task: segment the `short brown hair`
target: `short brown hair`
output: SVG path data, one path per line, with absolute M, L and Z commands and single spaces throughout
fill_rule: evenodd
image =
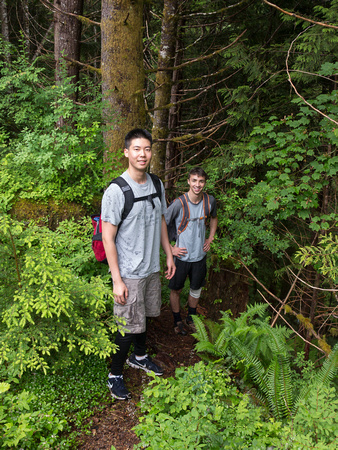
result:
M 189 180 L 191 175 L 199 175 L 197 176 L 204 177 L 206 181 L 207 179 L 207 175 L 205 171 L 201 168 L 199 167 L 195 167 L 189 171 L 188 178 Z

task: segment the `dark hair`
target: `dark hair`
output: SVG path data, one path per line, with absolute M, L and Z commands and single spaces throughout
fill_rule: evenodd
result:
M 196 167 L 192 169 L 191 169 L 188 175 L 188 178 L 189 180 L 191 175 L 196 175 L 202 177 L 204 177 L 206 181 L 207 179 L 207 175 L 205 171 L 201 168 L 200 167 Z
M 151 146 L 152 144 L 152 136 L 148 131 L 144 129 L 137 128 L 128 132 L 126 136 L 125 137 L 125 148 L 129 149 L 130 144 L 131 146 L 131 141 L 134 139 L 140 138 L 144 138 L 150 141 Z

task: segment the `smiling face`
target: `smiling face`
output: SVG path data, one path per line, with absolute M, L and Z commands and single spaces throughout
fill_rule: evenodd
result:
M 141 172 L 145 172 L 150 163 L 152 155 L 152 149 L 151 144 L 149 140 L 145 138 L 136 138 L 131 141 L 129 148 L 125 148 L 124 151 L 125 156 L 129 159 L 129 169 L 133 171 L 134 170 Z
M 197 175 L 191 174 L 188 180 L 188 183 L 190 187 L 189 191 L 190 197 L 196 198 L 200 198 L 201 196 L 206 183 L 206 181 L 205 177 Z

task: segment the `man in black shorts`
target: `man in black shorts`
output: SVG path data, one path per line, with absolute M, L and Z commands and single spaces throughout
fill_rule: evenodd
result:
M 206 266 L 206 255 L 214 238 L 217 227 L 217 223 L 216 202 L 214 197 L 203 192 L 206 182 L 207 176 L 204 170 L 198 167 L 191 170 L 188 177 L 189 191 L 178 199 L 171 203 L 165 214 L 165 218 L 168 225 L 175 221 L 175 228 L 178 232 L 176 239 L 176 244 L 172 248 L 172 252 L 175 260 L 176 270 L 174 277 L 169 281 L 170 295 L 170 302 L 174 319 L 174 329 L 177 334 L 187 335 L 180 313 L 180 294 L 188 276 L 190 281 L 190 291 L 188 297 L 188 314 L 185 323 L 189 329 L 193 329 L 194 325 L 191 315 L 195 315 L 202 288 L 205 284 L 205 280 L 207 271 Z M 210 228 L 209 237 L 205 239 L 206 231 L 206 216 L 210 216 Z M 187 217 L 188 210 L 188 219 L 182 232 L 180 229 L 180 225 L 184 216 Z

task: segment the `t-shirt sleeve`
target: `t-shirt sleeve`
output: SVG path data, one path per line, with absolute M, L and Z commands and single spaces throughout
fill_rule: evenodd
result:
M 103 196 L 101 206 L 101 218 L 103 221 L 111 223 L 113 225 L 117 226 L 120 224 L 125 202 L 124 194 L 119 186 L 115 184 L 111 184 L 106 190 Z
M 162 215 L 165 215 L 167 211 L 167 205 L 165 195 L 165 190 L 162 182 L 160 179 L 161 189 L 161 205 L 162 211 L 161 209 Z
M 214 197 L 212 196 L 210 196 L 210 214 L 212 218 L 213 216 L 213 218 L 217 217 L 217 210 L 216 201 Z
M 174 220 L 177 218 L 181 209 L 181 204 L 179 200 L 177 199 L 169 205 L 166 212 L 164 216 L 167 224 L 168 225 Z

